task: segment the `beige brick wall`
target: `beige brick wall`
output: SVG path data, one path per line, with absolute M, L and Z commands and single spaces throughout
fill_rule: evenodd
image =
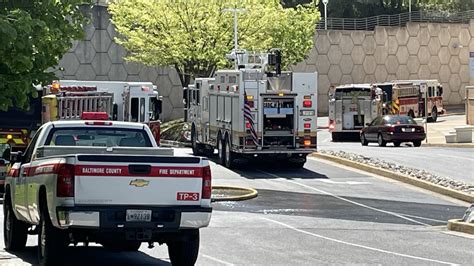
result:
M 315 45 L 307 59 L 292 68 L 296 71 L 310 72 L 319 71 L 319 113 L 327 113 L 328 103 L 327 92 L 330 84 L 383 82 L 395 79 L 439 79 L 445 87 L 446 104 L 461 104 L 465 96 L 465 85 L 470 84 L 468 62 L 469 51 L 474 51 L 474 19 L 468 24 L 434 24 L 414 23 L 402 28 L 394 27 L 386 27 L 378 28 L 374 31 L 318 31 L 314 38 Z M 183 117 L 182 89 L 177 73 L 173 68 L 163 67 L 151 67 L 125 62 L 123 58 L 128 52 L 114 42 L 115 30 L 105 6 L 94 6 L 92 13 L 92 23 L 85 27 L 85 39 L 75 43 L 71 49 L 62 59 L 59 65 L 64 71 L 55 71 L 60 79 L 149 81 L 155 83 L 164 99 L 163 111 L 165 120 L 169 120 Z
M 372 31 L 365 31 L 319 30 L 314 37 L 315 45 L 307 59 L 293 67 L 293 71 L 302 71 L 307 72 L 318 71 L 319 75 L 319 113 L 327 113 L 328 103 L 327 93 L 330 84 L 364 83 L 381 82 L 397 79 L 438 79 L 444 86 L 444 92 L 445 104 L 460 104 L 464 102 L 465 92 L 465 86 L 470 83 L 469 70 L 469 51 L 474 51 L 474 19 L 468 24 L 409 23 L 406 27 L 379 27 Z

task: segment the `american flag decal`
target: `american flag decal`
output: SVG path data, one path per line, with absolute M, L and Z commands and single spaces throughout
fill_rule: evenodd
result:
M 253 142 L 256 144 L 254 145 L 258 145 L 258 139 L 257 134 L 255 130 L 255 124 L 253 116 L 251 112 L 251 108 L 248 101 L 246 91 L 244 91 L 244 115 L 245 119 L 249 122 L 250 125 L 249 130 L 251 134 Z

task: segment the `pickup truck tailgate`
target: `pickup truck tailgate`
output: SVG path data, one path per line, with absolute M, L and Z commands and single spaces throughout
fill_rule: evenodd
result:
M 141 156 L 119 155 L 77 155 L 75 170 L 74 200 L 77 205 L 156 205 L 162 206 L 171 205 L 200 205 L 203 191 L 203 174 L 204 170 L 203 159 L 196 157 Z

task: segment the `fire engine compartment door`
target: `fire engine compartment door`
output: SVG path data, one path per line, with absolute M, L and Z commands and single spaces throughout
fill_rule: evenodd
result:
M 342 116 L 343 122 L 343 129 L 348 129 L 350 130 L 355 129 L 359 129 L 363 127 L 365 118 L 364 118 L 367 108 L 371 108 L 366 106 L 367 103 L 371 103 L 360 99 L 356 99 L 355 101 L 352 99 L 343 99 L 343 110 L 344 112 Z
M 263 114 L 264 146 L 294 146 L 295 130 L 295 115 L 296 111 L 295 100 L 295 95 L 275 96 L 277 95 L 262 95 L 263 103 Z

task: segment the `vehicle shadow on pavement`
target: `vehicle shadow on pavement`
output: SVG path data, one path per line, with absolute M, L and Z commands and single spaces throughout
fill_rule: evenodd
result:
M 28 263 L 32 265 L 38 265 L 37 262 L 37 247 L 35 246 L 27 246 L 21 251 L 16 251 L 14 252 L 10 251 L 5 251 L 4 249 L 4 252 L 8 254 L 8 253 L 15 257 L 17 257 L 22 260 L 26 263 Z M 1 265 L 1 261 L 0 263 Z
M 233 169 L 228 169 L 240 175 L 245 178 L 250 179 L 261 179 L 284 178 L 291 179 L 295 178 L 295 176 L 299 179 L 328 179 L 328 176 L 324 175 L 318 173 L 305 168 L 293 168 L 289 165 L 282 161 L 275 160 L 277 161 L 261 160 L 256 159 L 252 160 L 243 160 L 241 161 L 237 160 L 236 165 Z M 217 160 L 218 160 L 217 156 L 212 156 L 207 158 L 216 164 L 218 164 Z M 269 173 L 275 174 L 276 176 L 269 175 Z
M 259 163 L 261 164 L 250 164 L 244 169 L 233 169 L 233 171 L 245 178 L 250 179 L 267 179 L 282 178 L 291 180 L 292 179 L 329 179 L 329 177 L 325 175 L 321 174 L 305 168 L 295 169 L 290 168 L 283 165 L 266 163 L 265 164 Z
M 64 254 L 64 260 L 62 266 L 88 265 L 86 266 L 102 265 L 171 265 L 171 263 L 151 256 L 140 251 L 136 252 L 114 252 L 106 250 L 100 246 L 84 247 L 72 247 L 70 246 Z M 37 265 L 37 247 L 30 246 L 25 248 L 25 250 L 20 252 L 8 252 L 16 256 L 25 262 L 33 265 Z
M 465 211 L 465 207 L 437 204 L 399 201 L 352 197 L 343 197 L 349 201 L 344 201 L 329 195 L 269 190 L 259 189 L 259 196 L 251 200 L 235 202 L 217 202 L 213 203 L 213 209 L 219 211 L 229 211 L 268 214 L 274 214 L 320 218 L 353 221 L 387 224 L 396 224 L 417 225 L 421 223 L 433 226 L 445 225 L 449 219 L 458 218 L 462 216 Z M 402 216 L 408 219 L 401 218 Z

